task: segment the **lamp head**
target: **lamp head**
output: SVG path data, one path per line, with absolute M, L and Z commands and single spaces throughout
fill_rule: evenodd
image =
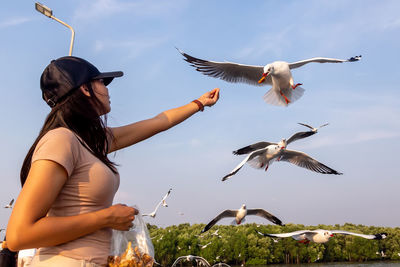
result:
M 52 10 L 46 6 L 38 2 L 35 3 L 35 8 L 37 11 L 50 18 L 52 15 Z

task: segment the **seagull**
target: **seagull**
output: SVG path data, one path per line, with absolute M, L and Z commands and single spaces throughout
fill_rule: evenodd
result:
M 8 205 L 4 206 L 4 208 L 12 208 L 14 201 L 14 199 L 12 199 Z
M 305 91 L 301 86 L 300 88 L 301 83 L 294 83 L 291 70 L 312 62 L 325 63 L 338 63 L 359 61 L 362 55 L 349 58 L 345 60 L 332 58 L 316 57 L 291 63 L 280 61 L 273 62 L 264 66 L 246 65 L 229 62 L 217 62 L 200 59 L 189 55 L 178 49 L 177 49 L 184 57 L 187 62 L 198 71 L 204 74 L 215 78 L 219 78 L 228 82 L 236 83 L 240 82 L 258 86 L 266 84 L 272 85 L 272 87 L 263 97 L 265 102 L 272 105 L 283 106 L 287 106 L 301 97 Z
M 316 230 L 301 230 L 288 233 L 276 234 L 270 234 L 262 233 L 256 230 L 255 231 L 259 234 L 264 236 L 281 238 L 290 237 L 302 243 L 308 243 L 311 241 L 317 243 L 324 243 L 328 242 L 330 238 L 334 236 L 334 234 L 352 235 L 360 237 L 367 239 L 372 239 L 379 240 L 387 238 L 387 233 L 372 234 L 370 235 L 360 234 L 346 231 L 338 230 L 328 230 L 318 229 Z
M 268 220 L 275 224 L 279 225 L 283 225 L 280 219 L 279 219 L 273 215 L 266 211 L 262 209 L 247 209 L 245 204 L 243 204 L 240 209 L 236 210 L 226 210 L 221 213 L 207 224 L 201 232 L 202 233 L 206 232 L 207 231 L 220 220 L 223 218 L 228 217 L 235 217 L 235 221 L 238 226 L 242 222 L 246 215 L 254 215 L 258 216 L 263 217 Z
M 202 257 L 198 256 L 188 255 L 186 256 L 182 256 L 178 257 L 172 265 L 171 267 L 175 267 L 179 262 L 184 261 L 190 261 L 188 262 L 196 261 L 196 263 L 200 263 L 206 266 L 211 266 L 207 261 L 207 260 Z
M 204 245 L 198 244 L 199 245 L 201 249 L 205 249 L 206 247 L 212 243 L 213 242 L 210 242 Z
M 219 229 L 217 229 L 214 233 L 210 234 L 216 236 L 220 238 L 222 238 L 222 236 L 218 234 Z
M 141 216 L 149 216 L 153 218 L 156 216 L 156 213 L 160 205 L 165 206 L 163 207 L 168 207 L 167 202 L 166 204 L 166 199 L 169 195 L 171 193 L 172 187 L 167 193 L 157 205 L 158 206 L 156 206 L 154 211 L 148 214 L 144 214 Z
M 287 150 L 286 148 L 288 144 L 301 138 L 307 137 L 307 135 L 302 132 L 298 132 L 290 137 L 287 141 L 283 139 L 278 143 L 264 142 L 260 142 L 244 147 L 232 152 L 236 155 L 248 154 L 248 156 L 241 162 L 228 174 L 223 177 L 222 181 L 226 180 L 237 173 L 241 169 L 245 163 L 249 163 L 252 167 L 260 169 L 264 167 L 266 172 L 269 166 L 276 160 L 279 161 L 285 161 L 310 170 L 316 172 L 324 174 L 332 174 L 339 175 L 343 174 L 319 162 L 303 152 L 292 150 Z

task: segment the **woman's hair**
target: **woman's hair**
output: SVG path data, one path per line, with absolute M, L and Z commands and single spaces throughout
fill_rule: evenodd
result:
M 83 142 L 78 138 L 82 145 L 86 147 L 89 151 L 106 165 L 115 173 L 117 173 L 116 164 L 108 159 L 107 155 L 109 147 L 109 138 L 112 133 L 106 129 L 107 118 L 104 114 L 104 121 L 99 115 L 99 110 L 103 109 L 103 105 L 95 95 L 90 82 L 85 84 L 90 92 L 91 98 L 85 95 L 77 88 L 70 91 L 69 95 L 65 97 L 63 101 L 53 107 L 45 120 L 44 124 L 38 136 L 25 157 L 20 174 L 21 185 L 23 186 L 28 175 L 31 165 L 32 156 L 38 142 L 48 131 L 61 127 L 68 128 L 83 140 Z

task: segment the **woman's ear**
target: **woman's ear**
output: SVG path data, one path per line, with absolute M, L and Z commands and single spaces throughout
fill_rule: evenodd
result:
M 91 97 L 88 87 L 84 84 L 85 85 L 81 85 L 79 89 L 80 89 L 83 94 L 89 97 Z

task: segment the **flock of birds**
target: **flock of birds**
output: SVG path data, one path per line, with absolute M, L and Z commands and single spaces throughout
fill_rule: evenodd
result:
M 312 62 L 321 63 L 334 63 L 355 62 L 360 60 L 362 56 L 356 56 L 345 60 L 339 59 L 318 57 L 291 63 L 280 61 L 276 61 L 263 66 L 246 65 L 229 62 L 219 62 L 200 59 L 186 54 L 178 49 L 186 61 L 198 71 L 206 75 L 234 83 L 245 83 L 256 86 L 269 85 L 273 86 L 263 96 L 264 101 L 269 104 L 286 107 L 300 98 L 305 90 L 301 87 L 302 83 L 294 83 L 291 70 Z M 225 181 L 237 173 L 247 163 L 254 168 L 267 170 L 273 162 L 285 161 L 318 173 L 339 175 L 343 174 L 320 162 L 303 152 L 287 149 L 288 145 L 295 141 L 309 137 L 317 133 L 319 129 L 328 125 L 328 122 L 316 128 L 304 123 L 298 123 L 310 129 L 307 131 L 298 132 L 286 139 L 276 142 L 262 141 L 233 151 L 233 155 L 247 155 L 233 170 L 221 179 Z M 257 230 L 255 231 L 262 236 L 273 238 L 286 238 L 290 237 L 300 242 L 305 243 L 311 242 L 320 243 L 328 242 L 335 234 L 352 235 L 364 238 L 377 240 L 386 238 L 387 234 L 383 233 L 368 235 L 339 230 L 319 230 L 303 230 L 287 233 L 263 233 Z M 244 203 L 239 210 L 224 210 L 214 218 L 202 229 L 201 234 L 205 233 L 219 221 L 224 218 L 234 218 L 233 223 L 238 225 L 242 223 L 247 215 L 259 216 L 277 225 L 284 226 L 280 219 L 263 209 L 248 209 Z M 195 261 L 198 265 L 211 266 L 203 257 L 189 255 L 180 257 L 173 263 L 172 267 L 183 261 Z M 155 218 L 159 206 L 168 207 L 166 199 L 172 193 L 170 188 L 151 213 L 141 215 Z M 3 208 L 12 208 L 14 199 L 8 204 Z M 223 262 L 212 266 L 229 266 Z M 202 250 L 212 243 L 210 242 L 201 246 Z M 217 229 L 212 235 L 220 237 Z
M 241 82 L 256 86 L 262 86 L 268 84 L 273 86 L 265 94 L 263 98 L 268 104 L 286 107 L 300 98 L 305 90 L 301 87 L 302 83 L 294 83 L 291 70 L 312 62 L 321 63 L 334 63 L 355 62 L 361 60 L 361 55 L 344 60 L 340 59 L 318 57 L 291 63 L 280 61 L 276 61 L 263 66 L 246 65 L 229 62 L 219 62 L 200 59 L 189 55 L 178 49 L 188 63 L 202 74 L 221 79 L 228 82 L 237 83 Z M 317 133 L 319 129 L 328 125 L 328 122 L 316 128 L 304 123 L 298 123 L 310 130 L 298 132 L 288 138 L 284 138 L 277 142 L 264 141 L 252 144 L 234 151 L 233 155 L 247 155 L 230 173 L 221 178 L 225 181 L 235 175 L 246 163 L 255 168 L 267 171 L 273 162 L 284 161 L 321 174 L 328 174 L 341 175 L 343 174 L 322 163 L 303 152 L 287 149 L 288 145 L 295 141 L 309 137 Z M 286 233 L 263 233 L 257 230 L 258 234 L 266 237 L 273 238 L 274 242 L 278 242 L 276 238 L 286 238 L 290 237 L 302 243 L 307 243 L 311 242 L 320 243 L 328 242 L 336 234 L 351 235 L 373 240 L 379 240 L 387 237 L 387 233 L 370 234 L 370 235 L 338 230 L 330 230 L 319 229 L 315 230 L 302 230 Z M 244 203 L 241 208 L 236 210 L 224 210 L 209 222 L 202 230 L 199 236 L 209 230 L 219 221 L 224 218 L 234 218 L 233 224 L 238 225 L 245 221 L 247 215 L 259 216 L 277 225 L 284 226 L 281 220 L 264 209 L 248 209 Z M 183 261 L 195 261 L 198 265 L 211 266 L 203 257 L 189 255 L 180 257 L 175 261 L 172 267 Z M 157 205 L 154 211 L 143 216 L 155 217 L 157 210 L 160 206 L 167 207 L 166 198 L 171 194 L 171 188 Z M 202 250 L 212 243 L 211 242 L 199 246 Z M 213 266 L 230 266 L 222 262 Z M 217 229 L 212 235 L 220 237 Z

